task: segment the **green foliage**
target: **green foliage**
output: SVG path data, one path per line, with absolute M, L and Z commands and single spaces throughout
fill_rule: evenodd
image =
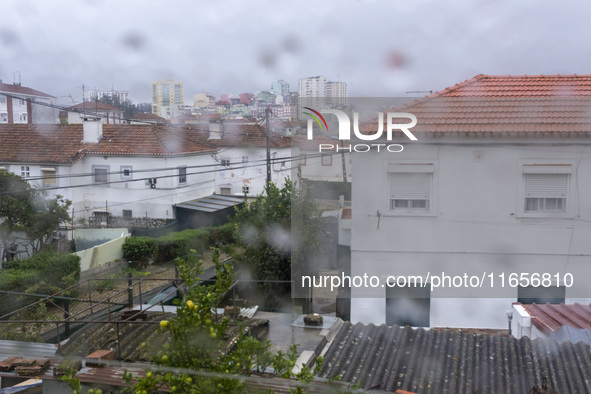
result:
M 80 381 L 80 379 L 75 377 L 76 373 L 79 372 L 75 369 L 73 368 L 66 371 L 65 372 L 65 373 L 61 378 L 62 381 L 68 384 L 68 385 L 72 390 L 73 394 L 81 394 L 82 392 L 82 387 Z
M 33 189 L 29 184 L 20 177 L 0 169 L 0 218 L 4 219 L 0 222 L 0 240 L 6 248 L 13 240 L 13 232 L 22 231 L 27 234 L 28 242 L 34 253 L 45 250 L 54 236 L 59 224 L 71 220 L 68 213 L 71 202 L 58 195 L 52 199 L 47 199 L 42 190 Z
M 156 260 L 160 262 L 168 262 L 180 257 L 186 256 L 191 250 L 202 251 L 208 246 L 209 237 L 210 235 L 208 230 L 204 229 L 189 229 L 179 232 L 173 232 L 155 239 L 158 246 L 157 256 Z
M 321 227 L 320 213 L 309 196 L 301 193 L 288 178 L 282 189 L 270 183 L 265 195 L 260 195 L 253 201 L 238 211 L 233 219 L 238 247 L 233 254 L 236 261 L 250 270 L 254 280 L 271 280 L 290 281 L 292 277 L 292 265 L 297 265 L 300 270 L 305 270 L 319 246 Z M 259 287 L 267 306 L 278 306 L 282 296 L 289 292 L 289 284 L 261 283 Z
M 95 285 L 95 290 L 101 293 L 108 291 L 114 290 L 117 286 L 117 284 L 115 280 L 114 281 L 115 276 L 114 274 L 107 278 L 102 280 Z
M 229 321 L 226 317 L 216 318 L 212 313 L 212 308 L 219 306 L 232 284 L 232 267 L 219 261 L 217 250 L 213 249 L 212 257 L 216 267 L 217 282 L 212 286 L 198 285 L 198 277 L 202 270 L 201 263 L 192 255 L 177 262 L 180 275 L 188 289 L 186 297 L 177 303 L 177 314 L 169 321 L 161 321 L 159 333 L 170 338 L 168 344 L 161 347 L 154 357 L 153 363 L 160 366 L 193 370 L 196 374 L 163 372 L 156 370 L 150 371 L 131 388 L 130 392 L 152 392 L 165 383 L 172 393 L 215 392 L 245 392 L 244 383 L 235 375 L 249 375 L 262 372 L 271 367 L 280 375 L 287 378 L 296 378 L 308 383 L 314 376 L 307 367 L 295 375 L 292 370 L 297 358 L 297 345 L 292 346 L 289 352 L 272 353 L 269 341 L 260 342 L 247 334 L 244 326 L 239 324 L 231 339 L 227 337 L 229 333 Z M 233 341 L 235 350 L 229 353 L 222 350 L 227 347 L 227 341 Z M 131 384 L 131 376 L 126 373 L 123 378 Z M 317 365 L 321 365 L 321 360 L 317 360 Z
M 0 270 L 0 289 L 9 291 L 50 295 L 74 284 L 80 279 L 80 258 L 73 254 L 60 254 L 44 252 L 25 260 L 13 260 L 4 262 L 4 269 Z M 10 310 L 14 310 L 25 304 L 31 303 L 34 298 L 22 296 L 14 298 L 11 303 L 3 303 L 0 309 L 0 314 L 8 313 Z M 62 294 L 66 296 L 74 296 L 72 291 Z
M 123 245 L 123 257 L 128 260 L 131 260 L 134 268 L 138 268 L 142 269 L 147 267 L 150 262 L 155 256 L 158 250 L 157 242 L 153 238 L 147 237 L 135 237 L 128 237 Z
M 44 252 L 35 255 L 30 258 L 23 260 L 18 260 L 6 261 L 3 265 L 4 269 L 9 270 L 13 269 L 27 271 L 36 271 L 41 279 L 49 283 L 61 284 L 63 278 L 74 273 L 74 279 L 78 280 L 80 276 L 80 257 L 73 254 L 61 254 Z

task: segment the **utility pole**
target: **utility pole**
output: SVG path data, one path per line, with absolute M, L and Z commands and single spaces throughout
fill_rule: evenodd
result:
M 266 156 L 267 174 L 266 187 L 268 193 L 268 189 L 271 182 L 271 169 L 270 146 L 270 130 L 269 119 L 270 109 L 268 106 L 265 110 L 266 122 Z
M 346 164 L 345 153 L 343 148 L 341 151 L 342 164 L 343 182 L 343 183 L 347 183 L 347 179 Z M 344 141 L 340 140 L 340 145 L 342 149 L 343 147 L 343 142 Z

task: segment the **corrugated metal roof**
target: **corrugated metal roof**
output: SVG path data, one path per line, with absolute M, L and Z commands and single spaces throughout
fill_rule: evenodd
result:
M 547 335 L 558 330 L 563 326 L 569 326 L 574 328 L 591 329 L 591 305 L 582 305 L 577 303 L 573 304 L 539 304 L 533 303 L 531 304 L 519 304 L 529 313 L 532 318 L 532 324 L 541 331 Z
M 545 379 L 549 388 L 559 393 L 591 393 L 591 353 L 589 347 L 583 343 L 573 344 L 568 342 L 558 343 L 552 339 L 548 340 L 494 336 L 461 331 L 412 329 L 408 327 L 368 326 L 346 323 L 341 329 L 326 352 L 321 377 L 330 378 L 341 376 L 342 381 L 361 384 L 364 389 L 378 389 L 393 392 L 399 389 L 421 393 L 528 393 L 535 387 L 541 388 Z
M 575 328 L 567 326 L 563 326 L 555 332 L 551 333 L 549 336 L 559 342 L 566 341 L 573 343 L 583 342 L 588 345 L 591 345 L 591 330 L 587 329 Z
M 209 213 L 232 207 L 237 204 L 244 203 L 244 198 L 240 197 L 236 197 L 224 195 L 211 195 L 211 196 L 195 199 L 176 204 L 176 207 L 205 212 L 209 212 Z

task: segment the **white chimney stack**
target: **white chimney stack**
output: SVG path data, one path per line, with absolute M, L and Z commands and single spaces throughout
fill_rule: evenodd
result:
M 83 120 L 83 130 L 84 136 L 83 143 L 98 143 L 103 136 L 102 123 L 100 119 L 95 119 L 91 120 Z

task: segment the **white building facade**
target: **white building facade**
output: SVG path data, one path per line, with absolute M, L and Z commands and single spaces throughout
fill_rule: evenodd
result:
M 542 303 L 550 299 L 566 302 L 589 302 L 590 296 L 587 266 L 591 258 L 591 205 L 587 204 L 591 196 L 591 92 L 582 87 L 591 77 L 478 77 L 406 106 L 401 110 L 417 115 L 415 133 L 419 141 L 410 141 L 399 131 L 390 142 L 382 138 L 381 143 L 399 143 L 404 146 L 403 152 L 393 153 L 384 150 L 353 154 L 351 242 L 351 276 L 376 276 L 383 285 L 393 277 L 404 279 L 398 285 L 351 289 L 351 322 L 434 327 L 507 328 L 507 315 L 513 302 L 527 298 Z M 560 97 L 558 92 L 577 92 L 572 96 Z M 543 284 L 531 280 L 547 278 L 544 274 L 550 275 Z M 441 281 L 447 275 L 450 279 L 444 287 Z M 365 127 L 368 134 L 376 124 Z M 425 287 L 413 285 L 425 281 Z

